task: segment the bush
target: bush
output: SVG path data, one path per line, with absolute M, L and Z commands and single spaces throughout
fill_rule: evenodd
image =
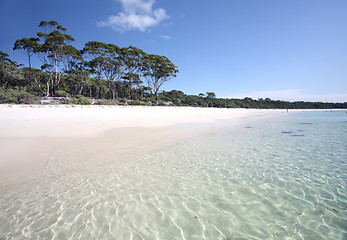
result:
M 91 102 L 90 98 L 88 98 L 80 95 L 75 98 L 73 98 L 71 102 L 74 104 L 83 105 L 91 105 Z
M 145 102 L 141 102 L 138 100 L 134 100 L 129 102 L 128 101 L 128 105 L 133 106 L 149 106 L 149 104 Z
M 168 106 L 163 102 L 159 102 L 157 106 Z
M 173 100 L 172 101 L 175 106 L 182 106 L 181 100 L 179 99 L 175 99 Z
M 65 98 L 61 100 L 60 103 L 63 104 L 72 104 L 73 103 L 73 99 L 67 98 Z M 75 101 L 77 101 L 76 98 Z
M 40 98 L 29 93 L 23 90 L 17 89 L 19 88 L 13 89 L 8 89 L 0 88 L 0 103 L 17 104 L 40 104 Z
M 66 91 L 60 90 L 55 93 L 55 97 L 70 97 L 70 93 L 69 95 Z
M 98 101 L 93 105 L 115 105 L 113 102 L 104 100 L 100 100 L 102 101 Z
M 141 105 L 141 102 L 138 100 L 135 100 L 128 102 L 128 105 L 134 106 L 139 105 Z

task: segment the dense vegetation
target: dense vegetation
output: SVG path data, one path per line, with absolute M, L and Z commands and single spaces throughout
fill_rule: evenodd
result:
M 236 108 L 347 108 L 347 103 L 295 102 L 274 101 L 268 98 L 255 100 L 250 98 L 238 99 L 219 99 L 213 92 L 201 93 L 197 96 L 187 95 L 180 91 L 174 90 L 169 92 L 159 91 L 163 84 L 176 76 L 178 69 L 167 57 L 147 53 L 142 50 L 132 46 L 122 48 L 113 44 L 94 41 L 87 42 L 83 49 L 79 50 L 69 44 L 76 40 L 66 33 L 66 29 L 54 21 L 42 21 L 39 25 L 43 32 L 37 32 L 37 37 L 23 38 L 15 41 L 13 50 L 22 51 L 27 57 L 28 61 L 27 68 L 11 60 L 8 54 L 0 51 L 0 103 L 31 104 L 50 102 L 66 104 L 106 104 L 129 105 L 163 105 Z M 40 69 L 33 68 L 31 64 L 33 55 L 41 59 L 42 65 Z

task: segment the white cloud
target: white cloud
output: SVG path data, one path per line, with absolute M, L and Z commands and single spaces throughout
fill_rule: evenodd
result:
M 171 36 L 165 35 L 161 35 L 160 37 L 164 39 L 169 40 L 171 39 Z
M 317 102 L 315 101 L 326 102 L 347 102 L 347 94 L 306 94 L 301 90 L 295 89 L 293 89 L 289 90 L 267 91 L 257 91 L 246 93 L 238 93 L 231 96 L 227 98 L 239 98 L 250 97 L 254 99 L 263 98 L 263 99 L 268 98 L 275 100 L 294 101 L 310 101 Z
M 116 31 L 122 32 L 132 30 L 138 30 L 144 32 L 149 28 L 157 25 L 164 20 L 169 18 L 165 10 L 161 8 L 153 9 L 153 5 L 156 0 L 117 0 L 121 2 L 123 11 L 118 13 L 118 15 L 113 15 L 108 17 L 106 21 L 102 21 L 98 22 L 98 26 L 105 27 L 112 27 Z

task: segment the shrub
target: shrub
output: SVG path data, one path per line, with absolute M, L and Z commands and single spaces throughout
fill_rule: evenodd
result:
M 90 98 L 88 98 L 84 96 L 78 95 L 80 96 L 77 96 L 74 100 L 73 98 L 72 103 L 80 105 L 91 105 L 91 101 Z
M 60 90 L 56 92 L 55 95 L 57 97 L 70 97 L 70 93 L 69 95 L 66 91 Z
M 179 106 L 183 105 L 182 104 L 180 99 L 173 99 L 172 101 L 174 105 Z
M 65 98 L 61 100 L 60 103 L 63 104 L 72 104 L 73 103 L 73 99 L 67 98 Z M 76 98 L 75 101 L 77 101 Z
M 138 100 L 134 100 L 129 102 L 128 101 L 128 105 L 133 106 L 149 106 L 149 104 L 145 102 L 141 102 Z
M 132 106 L 141 105 L 141 102 L 138 100 L 134 100 L 129 102 L 128 101 L 128 105 L 134 105 Z
M 23 90 L 18 89 L 8 89 L 0 88 L 0 103 L 19 104 L 39 104 L 40 102 L 40 98 L 29 93 Z
M 115 105 L 113 102 L 104 100 L 100 100 L 102 101 L 98 101 L 93 105 Z
M 159 102 L 158 105 L 159 106 L 168 106 L 163 102 Z

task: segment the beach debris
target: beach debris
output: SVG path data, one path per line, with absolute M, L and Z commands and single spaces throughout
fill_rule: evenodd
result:
M 314 123 L 308 122 L 302 122 L 299 124 L 306 125 L 312 125 Z
M 286 134 L 290 134 L 294 132 L 292 131 L 282 131 L 282 133 Z

